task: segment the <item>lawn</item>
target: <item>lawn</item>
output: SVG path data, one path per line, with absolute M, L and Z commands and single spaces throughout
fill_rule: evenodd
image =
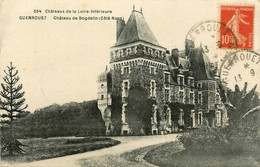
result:
M 235 155 L 229 154 L 202 154 L 190 153 L 185 150 L 184 149 L 181 145 L 181 144 L 176 142 L 173 142 L 160 146 L 149 152 L 145 155 L 144 159 L 150 163 L 154 164 L 158 166 L 167 167 L 258 167 L 260 163 L 260 150 L 250 151 L 252 152 L 247 152 Z
M 72 137 L 68 138 L 64 137 L 65 138 L 55 138 L 43 139 L 39 138 L 29 139 L 24 139 L 20 140 L 21 143 L 27 146 L 28 147 L 23 147 L 23 149 L 26 153 L 24 155 L 10 156 L 5 155 L 1 155 L 2 161 L 7 161 L 11 163 L 22 162 L 29 162 L 39 160 L 47 159 L 51 158 L 58 157 L 91 151 L 104 148 L 109 147 L 116 145 L 120 143 L 120 141 L 115 140 L 108 138 L 98 137 L 94 137 L 78 138 Z

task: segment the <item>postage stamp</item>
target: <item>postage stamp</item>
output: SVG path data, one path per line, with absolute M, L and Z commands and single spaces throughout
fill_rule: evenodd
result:
M 251 50 L 240 50 L 235 52 L 231 53 L 225 57 L 225 59 L 221 65 L 220 70 L 220 77 L 222 84 L 225 84 L 228 88 L 233 89 L 234 89 L 235 85 L 237 85 L 241 88 L 246 83 L 248 83 L 248 88 L 252 89 L 256 84 L 260 85 L 260 77 L 259 79 L 260 73 L 260 54 L 257 53 Z M 257 89 L 259 89 L 259 86 L 258 87 Z
M 254 28 L 254 10 L 255 12 L 254 6 L 223 6 L 225 5 L 221 6 L 220 17 L 220 22 L 225 24 L 231 29 L 235 36 L 237 40 L 237 48 L 240 49 L 253 49 L 254 37 L 253 26 Z M 231 40 L 232 42 L 234 37 L 228 34 L 225 34 L 225 31 L 221 30 L 220 33 L 220 43 L 222 47 L 220 48 L 228 48 Z

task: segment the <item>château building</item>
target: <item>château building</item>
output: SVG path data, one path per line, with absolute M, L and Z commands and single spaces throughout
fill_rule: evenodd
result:
M 157 101 L 152 110 L 151 125 L 151 134 L 160 134 L 166 132 L 170 133 L 185 128 L 198 128 L 202 126 L 225 126 L 227 119 L 227 113 L 222 101 L 218 90 L 220 82 L 217 70 L 213 70 L 207 56 L 201 47 L 195 48 L 193 41 L 187 40 L 185 43 L 185 50 L 172 49 L 171 52 L 159 44 L 147 23 L 142 12 L 134 9 L 133 10 L 126 24 L 122 19 L 117 19 L 116 36 L 116 43 L 111 47 L 110 54 L 110 68 L 105 70 L 98 78 L 98 106 L 105 122 L 107 135 L 113 131 L 111 115 L 112 111 L 112 99 L 113 95 L 121 96 L 122 101 L 121 122 L 121 134 L 125 135 L 132 132 L 127 121 L 126 112 L 127 100 L 131 86 L 139 85 L 148 91 L 150 94 L 148 98 L 152 98 Z M 157 120 L 157 114 L 160 114 L 161 119 Z

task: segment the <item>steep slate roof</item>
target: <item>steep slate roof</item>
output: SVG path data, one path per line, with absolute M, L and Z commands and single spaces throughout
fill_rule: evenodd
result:
M 187 60 L 184 58 L 179 57 L 179 63 L 181 66 L 183 70 L 189 70 L 190 66 L 190 64 L 189 60 Z
M 193 50 L 192 48 L 189 54 L 189 55 L 191 66 L 192 71 L 194 72 L 194 76 L 196 80 L 213 80 L 214 76 L 212 71 L 211 71 L 209 58 L 208 57 L 204 52 L 202 48 L 194 48 Z
M 119 37 L 116 43 L 116 45 L 119 45 L 132 42 L 139 41 L 143 41 L 157 45 L 159 45 L 159 44 L 148 25 L 142 13 L 138 11 L 134 10 L 133 10 L 131 15 L 129 18 L 127 23 Z
M 166 61 L 169 69 L 174 69 L 178 68 L 175 61 L 173 59 L 171 55 L 166 55 Z
M 178 71 L 177 69 L 181 68 L 183 70 L 188 71 L 186 72 L 193 71 L 193 75 L 196 80 L 213 80 L 214 78 L 214 72 L 211 70 L 209 58 L 208 57 L 204 52 L 202 48 L 194 48 L 192 49 L 191 49 L 189 54 L 188 56 L 189 58 L 188 59 L 184 58 L 183 52 L 180 52 L 179 57 L 179 66 L 177 66 L 171 55 L 167 55 L 166 58 L 168 68 L 173 78 L 176 78 Z

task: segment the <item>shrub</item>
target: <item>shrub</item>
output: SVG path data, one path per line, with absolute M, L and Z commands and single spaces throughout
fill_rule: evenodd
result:
M 239 121 L 226 127 L 212 128 L 204 127 L 179 136 L 179 140 L 183 145 L 187 151 L 191 151 L 194 153 L 230 153 L 235 154 L 242 153 L 248 151 L 253 151 L 259 147 L 257 144 L 260 140 L 260 131 L 259 112 L 257 112 Z
M 20 147 L 26 147 L 26 146 L 22 144 L 22 143 L 17 140 L 16 136 L 12 133 L 10 129 L 9 129 L 5 131 L 1 131 L 1 137 L 0 135 L 1 141 L 1 155 L 7 154 L 8 155 L 13 155 L 25 153 L 25 151 Z
M 259 119 L 250 118 L 246 118 L 229 127 L 228 135 L 229 147 L 229 151 L 232 153 L 239 153 L 245 151 L 252 150 L 256 149 L 255 145 L 256 146 L 260 139 L 260 124 Z
M 64 143 L 67 144 L 72 144 L 87 143 L 99 141 L 107 141 L 112 139 L 108 138 L 100 138 L 86 137 L 88 138 L 76 139 L 69 139 Z
M 219 128 L 208 128 L 204 127 L 199 129 L 189 132 L 191 133 L 186 133 L 178 137 L 179 140 L 183 145 L 187 151 L 190 151 L 198 153 L 204 153 L 223 152 L 228 143 L 226 139 L 226 135 L 224 131 Z

